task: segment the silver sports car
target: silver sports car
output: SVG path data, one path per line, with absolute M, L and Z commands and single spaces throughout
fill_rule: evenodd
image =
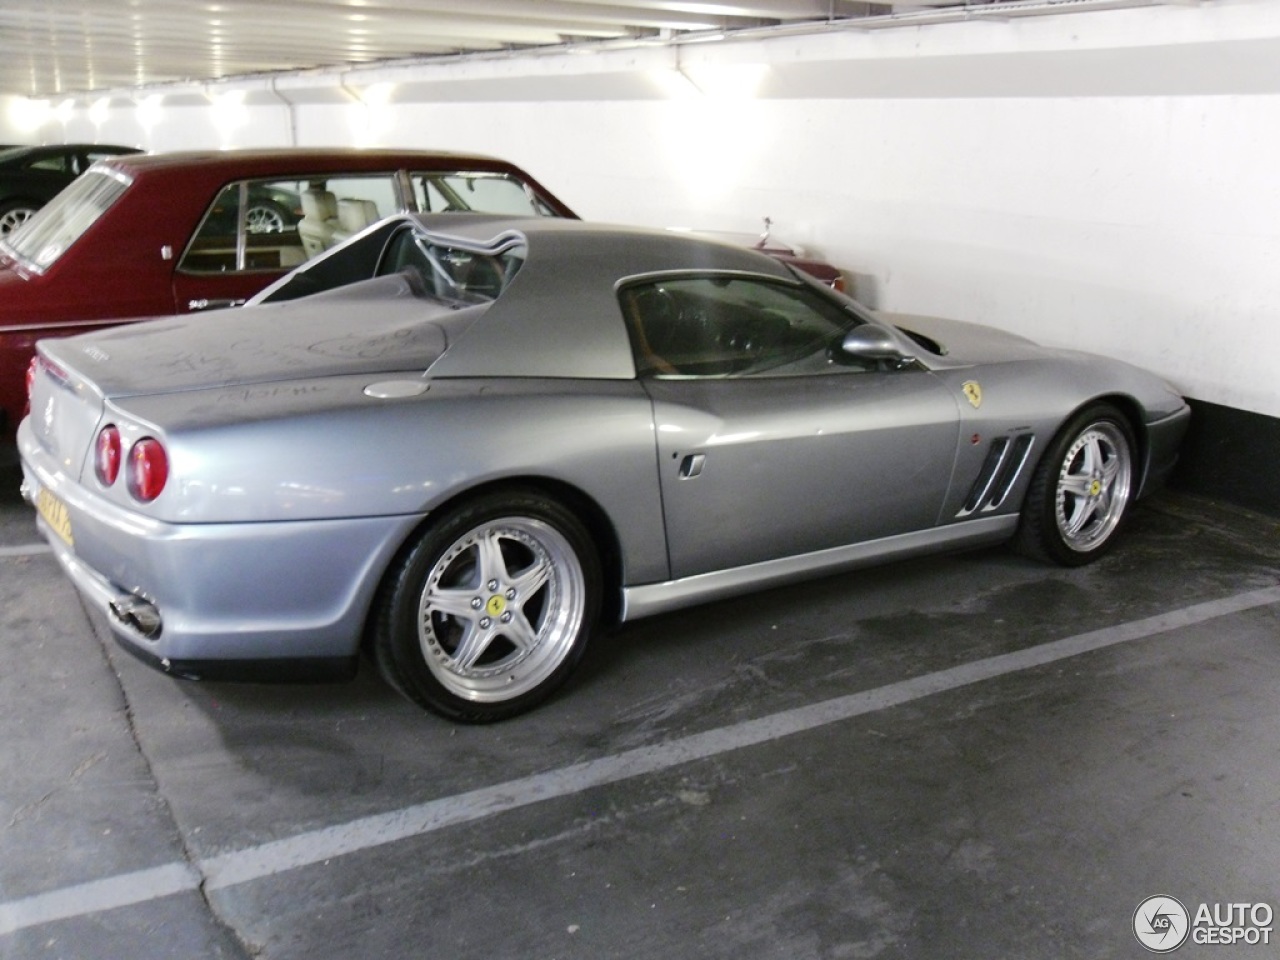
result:
M 603 626 L 808 576 L 925 552 L 1009 540 L 1020 552 L 1065 564 L 1085 564 L 1110 548 L 1135 499 L 1170 470 L 1189 415 L 1182 398 L 1158 379 L 1115 360 L 1046 348 L 988 328 L 936 319 L 878 316 L 764 254 L 691 236 L 559 221 L 405 215 L 376 225 L 271 287 L 245 308 L 220 315 L 159 320 L 42 344 L 31 374 L 31 412 L 19 431 L 25 490 L 63 567 L 132 653 L 186 678 L 325 677 L 352 673 L 363 646 L 395 688 L 425 707 L 466 722 L 508 718 L 544 700 L 574 670 L 592 633 Z

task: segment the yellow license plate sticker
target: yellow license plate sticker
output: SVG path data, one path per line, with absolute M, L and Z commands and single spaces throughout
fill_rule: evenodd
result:
M 70 514 L 66 504 L 55 495 L 42 487 L 38 493 L 36 503 L 37 511 L 55 533 L 69 546 L 74 544 Z

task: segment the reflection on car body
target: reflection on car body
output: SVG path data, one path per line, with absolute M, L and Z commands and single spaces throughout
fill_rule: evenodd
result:
M 363 644 L 391 685 L 421 705 L 461 721 L 497 720 L 536 706 L 564 682 L 598 627 L 857 565 L 931 551 L 1008 541 L 1024 553 L 1070 565 L 1092 561 L 1112 546 L 1134 500 L 1170 470 L 1189 414 L 1181 397 L 1156 378 L 1118 361 L 1050 349 L 980 326 L 920 317 L 893 324 L 772 257 L 693 236 L 548 220 L 408 215 L 386 219 L 272 285 L 242 310 L 167 320 L 42 343 L 28 417 L 19 431 L 25 490 L 65 571 L 108 618 L 124 646 L 162 669 L 185 677 L 330 676 L 350 673 Z

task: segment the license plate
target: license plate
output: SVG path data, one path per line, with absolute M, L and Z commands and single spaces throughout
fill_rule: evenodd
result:
M 69 546 L 74 544 L 69 510 L 64 502 L 48 490 L 42 487 L 37 494 L 36 507 L 39 514 L 53 531 Z

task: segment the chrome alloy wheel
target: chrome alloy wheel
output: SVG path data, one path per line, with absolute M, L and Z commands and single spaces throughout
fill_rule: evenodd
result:
M 418 639 L 427 668 L 448 693 L 466 700 L 491 703 L 511 700 L 537 688 L 549 678 L 572 652 L 585 624 L 587 592 L 582 564 L 566 536 L 549 524 L 532 517 L 507 517 L 485 521 L 460 537 L 431 566 L 418 606 Z
M 247 232 L 251 234 L 280 233 L 284 231 L 286 227 L 284 215 L 274 206 L 258 205 L 253 205 L 246 211 L 245 224 Z
M 1084 428 L 1069 445 L 1061 462 L 1057 479 L 1054 515 L 1063 544 L 1069 549 L 1083 553 L 1092 551 L 1111 536 L 1125 514 L 1131 494 L 1132 476 L 1131 447 L 1123 431 L 1110 420 L 1099 420 Z
M 23 207 L 15 207 L 0 214 L 0 237 L 6 236 L 15 231 L 28 221 L 35 213 L 34 209 Z

